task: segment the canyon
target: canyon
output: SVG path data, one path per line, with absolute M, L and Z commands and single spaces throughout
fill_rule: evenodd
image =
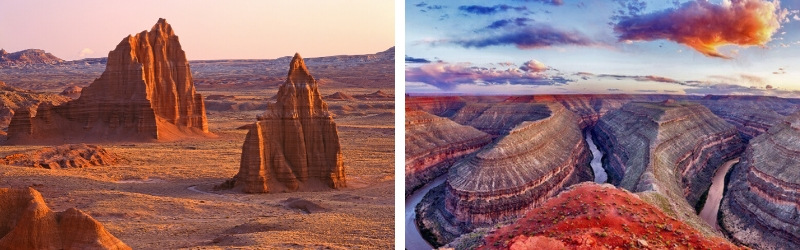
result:
M 415 231 L 410 238 L 407 227 L 407 241 L 423 248 L 437 247 L 472 248 L 485 243 L 498 244 L 486 237 L 502 226 L 524 227 L 523 219 L 526 213 L 535 210 L 575 184 L 588 181 L 606 182 L 625 192 L 631 192 L 639 201 L 651 206 L 664 216 L 710 241 L 689 243 L 728 248 L 737 248 L 725 239 L 728 234 L 711 221 L 712 216 L 724 213 L 725 199 L 719 207 L 725 175 L 743 153 L 751 140 L 766 132 L 766 128 L 779 124 L 790 114 L 798 111 L 800 100 L 772 97 L 652 95 L 545 95 L 523 96 L 407 96 L 405 109 L 415 115 L 406 117 L 406 124 L 413 124 L 421 111 L 428 116 L 424 122 L 455 123 L 476 129 L 491 136 L 493 142 L 437 168 L 449 169 L 438 176 L 424 175 L 426 180 L 437 180 L 415 191 L 407 189 L 406 226 L 413 224 Z M 573 173 L 581 173 L 579 178 L 559 179 L 558 173 L 545 175 L 552 180 L 562 180 L 561 185 L 543 185 L 532 197 L 523 192 L 508 192 L 520 188 L 530 174 L 547 171 L 550 162 L 557 162 L 564 157 L 573 158 Z M 559 129 L 575 131 L 576 145 L 583 145 L 581 150 L 571 150 L 561 147 L 559 156 L 551 155 L 544 161 L 524 157 L 532 155 L 546 155 L 573 134 L 563 131 L 552 133 L 545 124 L 562 109 L 573 117 L 560 122 Z M 525 237 L 518 242 L 541 244 L 552 242 L 523 233 Z M 425 134 L 424 127 L 411 125 L 406 134 Z M 590 246 L 603 246 L 603 240 L 591 234 Z M 408 181 L 424 176 L 418 172 L 406 172 Z M 621 243 L 642 247 L 641 241 L 629 239 Z M 532 126 L 534 133 L 526 133 L 524 126 L 539 122 L 540 127 Z M 448 149 L 457 152 L 467 147 L 454 144 Z M 658 241 L 655 245 L 673 245 L 676 241 Z M 560 230 L 580 230 L 567 226 L 559 226 Z M 433 127 L 428 132 L 443 138 Z M 512 243 L 503 235 L 500 244 Z M 575 242 L 568 240 L 560 243 L 574 246 Z M 407 187 L 420 185 L 407 181 Z M 618 219 L 603 218 L 600 223 Z M 406 137 L 407 143 L 419 139 Z M 431 245 L 418 243 L 422 239 Z M 497 244 L 487 248 L 498 248 Z
M 756 249 L 795 249 L 800 247 L 800 224 L 798 220 L 800 205 L 800 160 L 797 156 L 800 151 L 800 113 L 791 115 L 762 134 L 752 139 L 740 162 L 734 166 L 729 175 L 729 183 L 725 192 L 721 207 L 720 226 L 724 232 L 737 242 Z

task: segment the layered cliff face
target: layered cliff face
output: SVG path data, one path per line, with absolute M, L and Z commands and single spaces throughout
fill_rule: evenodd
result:
M 0 68 L 7 67 L 23 67 L 37 65 L 50 65 L 59 64 L 65 61 L 51 54 L 39 49 L 29 49 L 11 53 L 9 53 L 3 49 L 0 49 Z
M 720 207 L 722 218 L 720 226 L 726 233 L 737 241 L 756 249 L 800 249 L 800 113 L 796 113 L 770 129 L 765 133 L 751 140 L 739 164 L 735 165 L 730 175 L 728 187 Z
M 85 213 L 75 208 L 71 208 L 62 212 L 54 212 L 49 209 L 40 193 L 31 188 L 23 189 L 16 189 L 0 188 L 0 249 L 132 249 L 105 230 L 101 224 Z
M 755 137 L 767 131 L 768 129 L 784 120 L 785 116 L 800 110 L 797 100 L 772 97 L 732 97 L 710 96 L 698 101 L 698 102 L 706 106 L 715 114 L 721 118 L 734 125 L 739 130 L 742 137 L 746 142 Z
M 592 131 L 599 148 L 607 154 L 603 159 L 603 165 L 608 174 L 610 183 L 634 192 L 640 192 L 646 201 L 657 204 L 667 213 L 707 233 L 713 232 L 695 213 L 693 207 L 699 202 L 702 195 L 710 186 L 710 180 L 718 166 L 740 153 L 744 147 L 736 128 L 713 114 L 706 108 L 698 104 L 669 101 L 658 103 L 631 103 L 624 105 L 621 109 L 610 112 L 601 119 Z
M 68 141 L 127 141 L 168 140 L 187 136 L 208 134 L 208 130 L 203 99 L 195 91 L 188 62 L 179 42 L 171 26 L 164 19 L 160 19 L 150 31 L 128 36 L 109 53 L 106 71 L 89 86 L 83 89 L 78 99 L 58 106 L 40 105 L 34 117 L 28 112 L 18 112 L 14 117 L 9 128 L 9 142 L 14 144 L 57 143 Z
M 60 95 L 43 93 L 38 93 L 8 86 L 4 82 L 0 81 L 0 134 L 4 134 L 15 113 L 24 110 L 29 113 L 34 112 L 40 103 L 47 103 L 53 105 L 58 105 L 69 101 L 69 98 Z
M 740 248 L 720 237 L 707 237 L 688 225 L 669 216 L 656 207 L 641 200 L 638 196 L 623 189 L 619 189 L 607 184 L 601 185 L 590 183 L 582 183 L 573 186 L 529 212 L 512 224 L 498 228 L 481 240 L 477 240 L 478 249 L 633 249 L 699 249 L 738 249 Z M 454 246 L 459 250 L 468 246 Z
M 417 223 L 432 243 L 445 244 L 459 235 L 470 231 L 476 227 L 491 225 L 516 218 L 566 187 L 579 182 L 593 180 L 593 174 L 589 165 L 591 154 L 582 136 L 577 116 L 558 103 L 538 104 L 537 109 L 546 110 L 549 115 L 537 120 L 524 121 L 475 154 L 458 162 L 449 170 L 446 183 L 430 192 L 417 207 Z
M 258 122 L 251 126 L 242 149 L 241 163 L 239 172 L 234 178 L 234 186 L 240 186 L 244 192 L 257 193 L 303 190 L 317 190 L 331 188 L 340 188 L 346 186 L 342 154 L 335 122 L 328 110 L 327 104 L 321 98 L 316 80 L 312 77 L 299 53 L 295 55 L 290 64 L 290 69 L 285 83 L 280 86 L 276 103 L 268 105 L 268 111 L 258 117 Z
M 451 120 L 433 115 L 423 111 L 417 111 L 407 110 L 406 115 L 405 155 L 406 163 L 405 169 L 406 181 L 405 187 L 407 196 L 424 184 L 447 172 L 451 165 L 456 161 L 490 143 L 492 138 L 487 134 L 472 127 L 461 125 Z

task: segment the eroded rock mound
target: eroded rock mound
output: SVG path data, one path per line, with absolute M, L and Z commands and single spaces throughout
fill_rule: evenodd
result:
M 56 106 L 43 104 L 39 106 L 34 117 L 28 112 L 17 112 L 11 122 L 8 133 L 8 142 L 14 144 L 61 143 L 68 141 L 135 141 L 170 140 L 187 136 L 206 135 L 208 130 L 203 99 L 196 93 L 186 56 L 171 26 L 162 18 L 150 31 L 128 36 L 109 54 L 106 69 L 100 77 L 83 90 L 79 99 Z
M 331 188 L 340 188 L 346 186 L 342 154 L 335 122 L 328 110 L 327 104 L 321 98 L 316 80 L 312 77 L 299 53 L 295 55 L 290 64 L 290 69 L 285 83 L 280 86 L 276 103 L 268 105 L 268 111 L 258 117 L 258 122 L 251 126 L 244 142 L 239 173 L 234 178 L 234 186 L 241 186 L 244 192 L 255 193 L 307 190 L 317 190 Z
M 406 162 L 405 170 L 406 180 L 405 188 L 406 197 L 419 187 L 445 173 L 456 161 L 488 144 L 492 141 L 489 135 L 472 127 L 461 125 L 451 120 L 433 115 L 423 111 L 406 110 L 405 156 Z
M 496 223 L 515 219 L 572 184 L 593 179 L 593 174 L 589 165 L 591 154 L 578 126 L 578 117 L 559 103 L 540 104 L 540 109 L 548 111 L 548 116 L 536 120 L 524 121 L 493 142 L 476 153 L 454 164 L 449 170 L 446 183 L 427 194 L 417 208 L 417 225 L 430 236 L 428 240 L 439 245 L 446 244 L 456 237 L 477 227 L 492 225 Z
M 95 166 L 104 166 L 117 164 L 119 160 L 115 155 L 105 149 L 95 145 L 77 144 L 70 144 L 53 147 L 48 147 L 26 154 L 12 154 L 0 159 L 0 164 L 52 169 L 73 168 L 81 168 Z
M 698 104 L 668 100 L 660 103 L 631 103 L 624 105 L 621 109 L 610 112 L 599 120 L 593 131 L 593 136 L 600 150 L 607 154 L 603 159 L 603 166 L 607 171 L 610 183 L 634 192 L 639 192 L 646 201 L 659 204 L 665 212 L 697 228 L 705 233 L 714 233 L 712 229 L 696 215 L 694 207 L 699 202 L 702 195 L 710 186 L 710 181 L 717 168 L 743 151 L 744 145 L 735 127 L 716 116 L 703 106 Z
M 324 98 L 331 100 L 344 100 L 348 101 L 355 100 L 355 98 L 345 93 L 341 92 L 337 92 L 335 93 L 327 96 Z
M 572 187 L 527 213 L 514 223 L 495 230 L 478 243 L 478 249 L 656 249 L 738 249 L 740 248 L 720 237 L 707 237 L 688 225 L 665 214 L 658 208 L 641 200 L 634 194 L 607 184 L 582 183 Z
M 40 193 L 32 188 L 18 189 L 0 188 L 0 249 L 132 249 L 104 229 L 103 225 L 82 211 L 72 208 L 62 212 L 54 212 L 49 209 Z
M 50 65 L 59 64 L 65 61 L 51 54 L 39 49 L 28 49 L 16 52 L 9 53 L 3 49 L 0 49 L 0 68 L 7 67 L 23 67 L 37 65 Z
M 796 113 L 784 121 L 771 128 L 765 133 L 751 140 L 739 164 L 736 165 L 730 174 L 730 184 L 721 204 L 721 228 L 735 240 L 757 249 L 800 249 L 800 113 Z

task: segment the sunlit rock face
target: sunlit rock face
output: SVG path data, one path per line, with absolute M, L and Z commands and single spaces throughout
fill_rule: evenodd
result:
M 342 153 L 335 122 L 328 110 L 327 104 L 322 100 L 316 80 L 312 77 L 299 53 L 295 55 L 291 62 L 287 80 L 280 86 L 276 102 L 269 105 L 269 109 L 258 117 L 258 122 L 251 125 L 243 146 L 239 173 L 234 178 L 235 186 L 241 187 L 244 192 L 259 193 L 304 190 L 316 190 L 346 187 Z
M 532 113 L 526 113 L 524 117 L 536 117 L 529 120 L 525 118 L 507 117 L 511 121 L 522 120 L 513 128 L 504 128 L 485 121 L 481 116 L 490 116 L 494 113 L 504 116 L 510 113 L 511 104 L 488 108 L 472 120 L 472 124 L 480 125 L 490 131 L 508 131 L 493 142 L 476 153 L 458 162 L 449 169 L 446 183 L 430 192 L 417 207 L 417 223 L 423 230 L 424 234 L 433 235 L 428 239 L 439 244 L 445 244 L 456 237 L 477 227 L 492 225 L 498 222 L 515 219 L 572 184 L 593 179 L 593 174 L 589 165 L 591 154 L 586 143 L 582 137 L 578 116 L 559 103 L 531 103 L 524 105 L 516 105 L 520 110 L 539 111 Z
M 410 195 L 414 190 L 443 174 L 458 160 L 477 150 L 491 142 L 491 138 L 488 134 L 469 126 L 461 125 L 451 120 L 433 115 L 423 111 L 406 110 L 406 117 L 405 153 L 406 164 L 405 168 L 406 182 L 406 196 Z
M 75 208 L 71 208 L 61 212 L 53 212 L 46 204 L 41 194 L 32 188 L 18 189 L 0 188 L 0 249 L 132 249 L 112 235 L 97 221 L 87 214 Z
M 610 112 L 599 120 L 593 131 L 599 148 L 607 154 L 602 163 L 608 174 L 610 183 L 634 192 L 644 193 L 646 201 L 662 204 L 662 209 L 704 232 L 713 232 L 710 228 L 697 217 L 693 208 L 700 200 L 701 196 L 710 186 L 710 181 L 717 168 L 726 161 L 735 157 L 743 151 L 744 145 L 735 127 L 716 116 L 702 105 L 686 102 L 677 102 L 669 100 L 661 103 L 645 103 L 635 102 L 624 105 L 621 109 Z
M 89 86 L 82 89 L 79 99 L 56 106 L 45 104 L 39 106 L 35 116 L 31 116 L 30 112 L 16 112 L 9 127 L 8 143 L 21 144 L 57 143 L 80 141 L 130 141 L 167 140 L 190 136 L 208 134 L 208 129 L 204 104 L 201 95 L 196 93 L 188 62 L 179 41 L 172 28 L 164 19 L 160 19 L 149 32 L 145 31 L 125 38 L 109 54 L 106 68 L 102 75 Z
M 765 133 L 752 139 L 740 161 L 731 171 L 728 186 L 721 205 L 721 228 L 736 241 L 757 249 L 800 249 L 800 113 L 796 113 L 771 128 Z

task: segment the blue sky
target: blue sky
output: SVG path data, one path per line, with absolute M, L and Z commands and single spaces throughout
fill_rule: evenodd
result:
M 406 1 L 406 91 L 410 93 L 534 94 L 589 93 L 744 94 L 790 96 L 800 96 L 800 65 L 800 1 L 748 0 L 672 1 L 622 0 L 584 1 L 570 0 L 449 1 Z

